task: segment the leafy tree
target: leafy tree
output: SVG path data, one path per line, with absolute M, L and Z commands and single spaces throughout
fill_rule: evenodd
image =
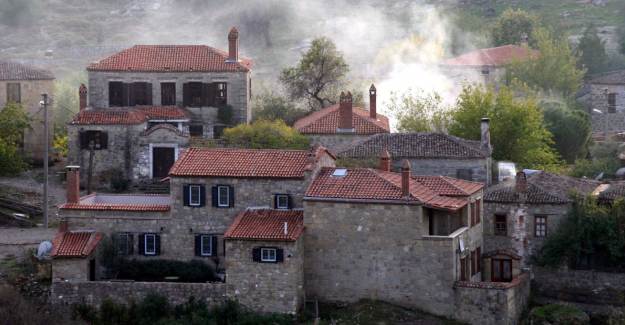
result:
M 306 149 L 309 145 L 309 140 L 294 129 L 288 126 L 281 120 L 272 121 L 264 120 L 260 120 L 249 124 L 241 124 L 233 128 L 225 129 L 223 138 L 229 146 L 262 149 L 266 148 L 271 149 Z
M 538 168 L 552 167 L 560 163 L 558 155 L 552 147 L 553 141 L 553 135 L 543 126 L 543 114 L 536 101 L 533 97 L 523 98 L 514 98 L 513 93 L 509 88 L 503 87 L 497 92 L 491 89 L 478 87 L 466 86 L 459 97 L 457 107 L 451 112 L 450 133 L 463 138 L 479 140 L 481 135 L 480 128 L 480 120 L 484 117 L 490 118 L 490 126 L 491 138 L 494 149 L 493 158 L 497 160 L 508 160 L 520 163 L 523 167 Z
M 592 74 L 604 71 L 609 59 L 605 49 L 605 42 L 598 37 L 597 30 L 593 25 L 589 25 L 586 29 L 576 49 L 576 54 L 579 58 L 578 67 L 587 69 L 587 73 Z
M 13 175 L 23 170 L 26 166 L 21 156 L 19 148 L 23 138 L 24 131 L 30 127 L 30 119 L 20 104 L 9 102 L 0 112 L 0 175 Z
M 313 110 L 325 107 L 335 103 L 338 96 L 338 91 L 345 82 L 345 77 L 349 70 L 349 66 L 345 61 L 341 52 L 337 50 L 335 44 L 328 38 L 323 37 L 313 40 L 310 48 L 303 56 L 297 65 L 293 67 L 289 67 L 283 70 L 280 76 L 280 81 L 284 84 L 291 99 L 296 100 L 306 100 L 310 108 Z
M 83 73 L 75 73 L 61 79 L 55 80 L 54 85 L 54 120 L 55 134 L 65 134 L 67 130 L 65 126 L 78 111 L 79 107 L 79 97 L 78 90 L 81 83 L 86 83 L 86 75 Z
M 546 127 L 554 135 L 554 147 L 563 158 L 569 163 L 573 163 L 576 159 L 585 157 L 588 152 L 587 148 L 591 137 L 591 126 L 588 114 L 578 109 L 572 109 L 559 103 L 554 103 L 550 104 L 543 104 L 544 110 L 544 119 Z
M 299 108 L 291 101 L 284 97 L 274 92 L 266 92 L 255 96 L 252 102 L 253 120 L 283 120 L 288 125 L 293 125 L 294 122 L 305 115 L 306 111 Z
M 620 150 L 620 143 L 612 141 L 606 141 L 608 142 L 597 143 L 590 147 L 589 151 L 590 155 L 589 159 L 577 159 L 571 171 L 571 176 L 578 177 L 583 177 L 594 178 L 603 173 L 603 178 L 613 178 L 617 170 L 621 167 L 621 163 L 618 157 Z
M 387 109 L 392 112 L 397 121 L 397 129 L 401 132 L 441 132 L 445 131 L 448 123 L 448 110 L 442 106 L 442 98 L 437 93 L 426 94 L 422 92 L 417 93 L 410 90 L 402 94 L 392 93 L 388 103 L 386 105 Z
M 540 28 L 535 30 L 533 34 L 536 42 L 539 53 L 536 57 L 528 60 L 514 62 L 508 66 L 506 79 L 510 82 L 515 79 L 531 87 L 548 93 L 555 92 L 562 95 L 566 98 L 576 93 L 581 85 L 585 70 L 577 67 L 577 57 L 573 54 L 565 37 L 555 38 L 545 28 Z
M 506 9 L 500 16 L 494 24 L 492 30 L 493 43 L 497 46 L 520 43 L 524 38 L 528 38 L 529 45 L 535 45 L 534 31 L 539 25 L 539 21 L 538 17 L 520 9 Z

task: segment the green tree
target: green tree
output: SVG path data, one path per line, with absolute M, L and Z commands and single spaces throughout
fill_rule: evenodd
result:
M 507 67 L 507 73 L 506 78 L 509 83 L 515 79 L 531 87 L 548 93 L 555 92 L 566 98 L 576 93 L 581 85 L 585 70 L 577 67 L 577 57 L 573 54 L 565 37 L 553 38 L 550 32 L 543 28 L 535 29 L 533 34 L 536 41 L 539 54 L 532 59 L 528 60 L 514 62 Z
M 534 97 L 520 98 L 515 98 L 512 91 L 507 87 L 503 87 L 497 92 L 491 89 L 467 86 L 459 97 L 457 107 L 451 112 L 450 133 L 463 138 L 479 140 L 481 135 L 480 128 L 480 120 L 484 117 L 490 118 L 491 138 L 494 150 L 493 158 L 497 160 L 509 160 L 529 168 L 542 168 L 551 167 L 561 164 L 558 155 L 552 147 L 553 141 L 553 135 L 543 126 L 543 114 Z
M 0 175 L 14 175 L 23 170 L 26 166 L 19 149 L 22 141 L 24 132 L 30 127 L 30 119 L 20 104 L 9 102 L 0 112 Z
M 78 111 L 79 107 L 79 97 L 78 90 L 81 83 L 86 83 L 86 75 L 83 73 L 75 73 L 63 78 L 55 80 L 54 85 L 54 122 L 55 134 L 66 134 L 66 125 Z
M 313 40 L 310 48 L 303 56 L 297 65 L 293 67 L 288 67 L 281 72 L 280 79 L 292 100 L 306 100 L 311 110 L 322 108 L 336 103 L 336 99 L 340 88 L 345 85 L 345 77 L 349 70 L 349 66 L 345 61 L 341 52 L 337 50 L 335 45 L 329 38 L 322 37 Z
M 578 67 L 587 69 L 588 75 L 605 71 L 605 69 L 609 59 L 605 49 L 605 42 L 600 39 L 597 33 L 597 29 L 593 25 L 589 25 L 585 30 L 583 35 L 576 49 L 576 54 L 579 58 Z
M 493 43 L 497 46 L 512 44 L 517 44 L 523 41 L 524 38 L 528 38 L 529 45 L 535 45 L 534 31 L 539 25 L 539 19 L 534 15 L 520 9 L 506 9 L 500 16 L 494 24 L 492 28 L 492 33 Z
M 249 124 L 241 124 L 233 128 L 229 128 L 224 131 L 223 138 L 228 146 L 260 149 L 306 149 L 309 145 L 309 140 L 294 129 L 288 126 L 281 120 L 272 121 L 264 120 L 260 120 Z
M 292 125 L 298 119 L 304 116 L 307 112 L 299 107 L 291 101 L 284 97 L 274 92 L 266 92 L 255 95 L 252 104 L 253 120 L 283 120 L 288 125 Z
M 622 166 L 618 156 L 621 150 L 620 145 L 621 143 L 614 141 L 605 141 L 607 142 L 594 143 L 589 149 L 589 159 L 577 159 L 571 171 L 571 176 L 578 177 L 583 177 L 594 178 L 603 173 L 603 178 L 614 178 L 616 171 Z
M 573 163 L 576 159 L 585 157 L 588 152 L 588 146 L 591 136 L 591 126 L 588 114 L 579 109 L 572 109 L 561 103 L 556 102 L 554 103 L 543 103 L 545 124 L 547 128 L 554 136 L 554 147 L 563 158 L 569 163 Z
M 426 94 L 422 92 L 416 92 L 409 90 L 401 95 L 397 93 L 393 92 L 386 106 L 389 111 L 394 115 L 397 121 L 397 128 L 399 132 L 443 132 L 447 129 L 447 125 L 449 121 L 448 111 L 442 103 L 442 99 L 437 93 Z

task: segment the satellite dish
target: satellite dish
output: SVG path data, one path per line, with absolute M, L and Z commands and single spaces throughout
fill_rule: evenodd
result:
M 44 241 L 39 244 L 36 255 L 36 258 L 40 260 L 49 257 L 51 253 L 53 247 L 51 242 L 49 241 Z

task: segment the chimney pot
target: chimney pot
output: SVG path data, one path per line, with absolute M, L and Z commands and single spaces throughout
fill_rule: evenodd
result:
M 226 61 L 231 62 L 238 62 L 239 60 L 239 33 L 236 27 L 232 27 L 228 35 L 229 53 L 228 60 Z
M 377 97 L 377 92 L 376 87 L 372 84 L 369 90 L 369 99 L 370 107 L 369 112 L 370 114 L 370 118 L 375 119 L 377 119 L 377 101 L 376 103 Z
M 87 106 L 87 87 L 83 84 L 81 84 L 79 88 L 79 111 L 83 111 Z
M 390 154 L 386 148 L 385 147 L 380 156 L 380 163 L 379 168 L 380 170 L 390 172 L 391 168 L 390 167 L 391 163 L 391 159 Z
M 341 92 L 339 107 L 339 129 L 345 131 L 349 131 L 353 129 L 352 118 L 352 94 L 348 91 L 347 93 Z
M 80 166 L 66 166 L 67 174 L 67 182 L 66 187 L 67 185 L 66 194 L 67 198 L 66 199 L 67 203 L 71 203 L 78 204 L 80 197 Z
M 406 159 L 404 159 L 402 163 L 401 172 L 401 177 L 402 183 L 401 181 L 402 195 L 404 197 L 408 197 L 410 194 L 410 185 L 411 171 L 410 162 Z

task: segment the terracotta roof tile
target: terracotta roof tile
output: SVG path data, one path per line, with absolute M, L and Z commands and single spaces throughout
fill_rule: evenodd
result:
M 136 45 L 131 48 L 122 51 L 99 61 L 88 66 L 87 70 L 94 71 L 130 71 L 153 72 L 245 72 L 250 70 L 253 64 L 250 59 L 243 58 L 238 62 L 225 62 L 229 55 L 225 52 L 205 45 Z
M 55 79 L 53 75 L 50 71 L 29 66 L 15 62 L 5 61 L 0 61 L 0 80 L 50 80 Z
M 59 206 L 60 209 L 77 210 L 115 211 L 146 212 L 165 212 L 170 210 L 170 201 L 171 199 L 169 195 L 145 194 L 136 195 L 130 194 L 105 194 L 96 193 L 81 197 L 78 203 L 65 203 Z
M 310 151 L 300 150 L 256 149 L 214 148 L 189 148 L 178 159 L 170 171 L 170 176 L 232 177 L 249 178 L 303 178 L 306 172 L 310 167 Z
M 189 114 L 185 109 L 175 106 L 138 106 L 134 107 L 109 108 L 103 109 L 89 109 L 81 111 L 74 116 L 70 124 L 77 125 L 131 125 L 140 124 L 150 120 L 169 120 L 188 119 Z
M 279 241 L 296 241 L 303 232 L 304 228 L 303 219 L 303 211 L 299 210 L 279 210 L 264 209 L 260 210 L 247 210 L 240 213 L 224 235 L 226 239 L 258 240 Z M 287 232 L 285 235 L 285 223 L 287 223 L 286 228 Z
M 511 63 L 516 60 L 525 60 L 537 55 L 539 52 L 535 50 L 531 50 L 525 47 L 516 45 L 505 45 L 499 47 L 480 49 L 460 55 L 456 57 L 448 59 L 443 62 L 443 65 L 452 66 L 502 66 Z
M 423 185 L 429 188 L 440 195 L 449 196 L 468 196 L 473 194 L 483 188 L 483 183 L 474 182 L 443 176 L 414 176 L 414 179 L 421 183 Z
M 327 107 L 302 118 L 295 122 L 294 126 L 301 134 L 335 134 L 339 125 L 339 104 Z M 386 133 L 390 132 L 389 122 L 387 117 L 377 113 L 377 119 L 370 118 L 368 110 L 357 107 L 353 107 L 352 121 L 356 134 L 365 135 L 369 134 Z
M 90 255 L 97 246 L 102 238 L 102 234 L 97 232 L 63 232 L 57 234 L 53 241 L 53 246 L 51 254 L 52 258 L 73 257 L 86 257 Z

